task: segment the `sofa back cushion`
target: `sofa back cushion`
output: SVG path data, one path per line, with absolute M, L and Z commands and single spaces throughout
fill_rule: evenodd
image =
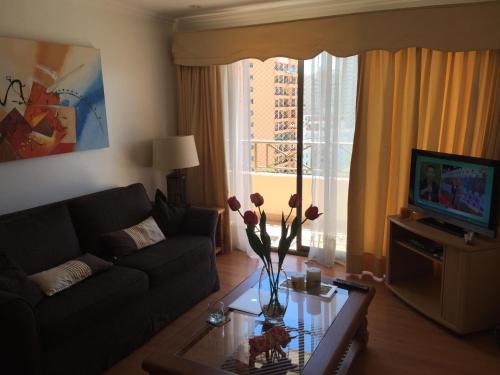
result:
M 57 203 L 0 217 L 0 250 L 6 253 L 29 275 L 58 265 L 81 255 L 79 243 L 68 209 L 64 203 Z
M 102 244 L 100 238 L 103 234 L 130 227 L 146 219 L 151 214 L 152 206 L 148 196 L 142 184 L 134 184 L 130 186 L 112 189 L 96 193 L 73 199 L 68 203 L 82 249 L 95 255 L 105 257 L 110 255 Z

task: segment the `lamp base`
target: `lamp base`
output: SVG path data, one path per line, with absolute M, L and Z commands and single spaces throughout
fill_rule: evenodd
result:
M 186 176 L 182 171 L 178 169 L 171 173 L 166 176 L 167 186 L 167 198 L 169 202 L 178 203 L 186 203 Z

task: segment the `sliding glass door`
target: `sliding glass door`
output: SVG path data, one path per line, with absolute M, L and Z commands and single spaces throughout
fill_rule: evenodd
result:
M 249 117 L 251 152 L 251 183 L 252 191 L 261 193 L 265 199 L 265 208 L 270 226 L 269 230 L 274 246 L 279 242 L 281 211 L 287 211 L 287 202 L 291 194 L 298 192 L 302 197 L 302 206 L 297 215 L 302 217 L 309 204 L 318 205 L 324 214 L 320 219 L 312 223 L 308 222 L 303 226 L 292 249 L 302 254 L 328 249 L 345 251 L 345 246 L 349 169 L 353 138 L 356 95 L 357 57 L 342 59 L 323 53 L 313 59 L 304 61 L 278 57 L 262 62 L 258 60 L 247 60 L 249 87 Z
M 281 229 L 280 225 L 282 209 L 287 214 L 287 203 L 290 196 L 298 191 L 299 159 L 299 118 L 299 62 L 293 59 L 276 57 L 263 62 L 256 60 L 250 60 L 249 64 L 250 80 L 250 117 L 252 152 L 252 190 L 262 194 L 265 199 L 265 208 L 269 225 L 268 229 L 273 245 L 277 246 Z M 291 246 L 295 249 L 300 248 L 300 241 Z

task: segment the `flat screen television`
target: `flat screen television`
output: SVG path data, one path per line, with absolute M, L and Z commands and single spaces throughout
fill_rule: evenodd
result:
M 448 224 L 448 228 L 454 228 L 455 233 L 459 228 L 459 232 L 472 231 L 490 237 L 496 237 L 497 221 L 497 208 L 499 188 L 500 166 L 500 161 L 413 149 L 412 154 L 409 195 L 409 207 L 426 214 L 431 220 L 423 221 L 431 225 L 439 225 Z

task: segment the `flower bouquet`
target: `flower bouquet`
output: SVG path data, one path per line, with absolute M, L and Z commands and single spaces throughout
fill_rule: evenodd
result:
M 263 263 L 259 285 L 259 293 L 261 309 L 266 319 L 270 322 L 276 322 L 283 318 L 288 302 L 288 293 L 283 299 L 283 295 L 278 292 L 282 281 L 286 279 L 286 274 L 282 267 L 285 258 L 293 241 L 296 237 L 301 225 L 308 220 L 316 220 L 321 214 L 316 206 L 311 205 L 304 213 L 305 219 L 301 222 L 297 214 L 289 224 L 294 208 L 296 211 L 300 204 L 300 198 L 298 194 L 291 195 L 288 204 L 290 210 L 287 216 L 282 211 L 281 228 L 281 234 L 277 250 L 278 258 L 278 264 L 273 264 L 271 257 L 271 239 L 266 229 L 267 219 L 266 214 L 262 207 L 264 203 L 264 199 L 262 195 L 258 193 L 250 194 L 250 201 L 257 207 L 259 215 L 254 211 L 248 210 L 241 214 L 241 204 L 235 196 L 228 198 L 228 205 L 231 210 L 239 213 L 246 225 L 246 232 L 249 243 L 251 247 Z M 269 292 L 264 294 L 264 289 Z

